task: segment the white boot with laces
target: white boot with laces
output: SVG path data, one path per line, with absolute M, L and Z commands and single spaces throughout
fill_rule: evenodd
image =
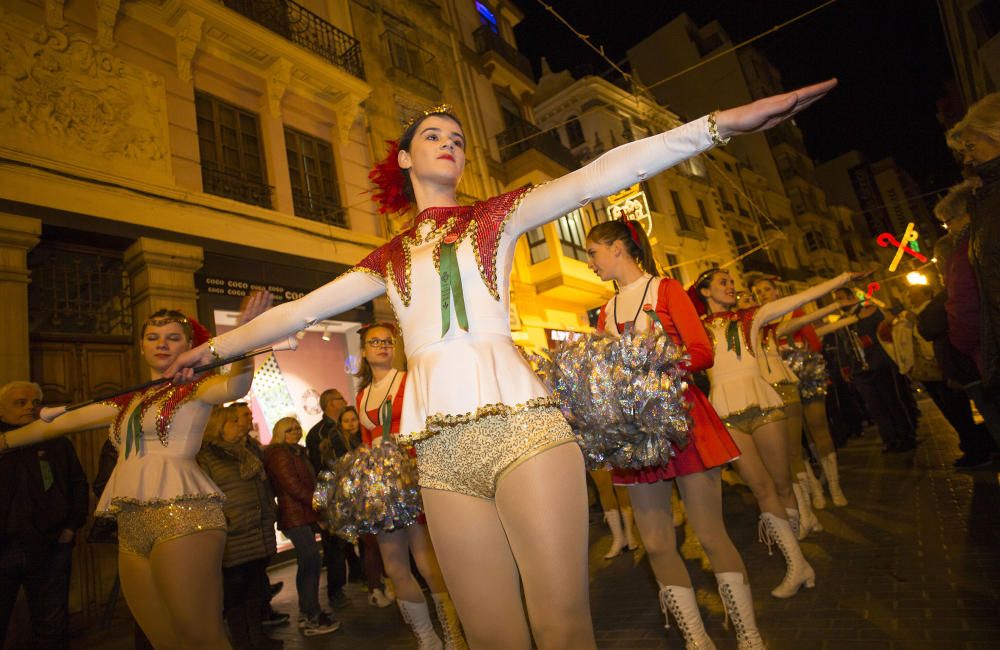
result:
M 665 628 L 670 628 L 670 618 L 672 614 L 685 641 L 686 650 L 716 650 L 716 646 L 707 633 L 702 620 L 693 588 L 680 586 L 660 586 L 659 597 L 661 610 L 664 614 L 666 622 Z

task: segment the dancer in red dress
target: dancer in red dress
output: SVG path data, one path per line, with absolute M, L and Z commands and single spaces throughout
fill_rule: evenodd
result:
M 667 465 L 633 470 L 613 469 L 614 484 L 628 486 L 636 521 L 660 589 L 659 596 L 664 616 L 676 618 L 689 650 L 715 647 L 704 628 L 689 574 L 677 550 L 671 507 L 672 481 L 676 480 L 691 524 L 714 569 L 724 604 L 736 625 L 740 648 L 764 648 L 756 627 L 749 582 L 741 556 L 729 537 L 722 516 L 720 466 L 739 457 L 739 450 L 706 396 L 691 382 L 685 392 L 693 422 L 688 446 L 679 450 Z M 713 348 L 691 300 L 676 280 L 660 277 L 646 235 L 638 221 L 624 220 L 600 223 L 586 235 L 589 266 L 605 281 L 615 281 L 620 291 L 600 311 L 597 330 L 617 337 L 629 327 L 641 332 L 656 326 L 647 312 L 655 311 L 663 330 L 690 357 L 686 368 L 694 373 L 711 367 L 714 361 Z

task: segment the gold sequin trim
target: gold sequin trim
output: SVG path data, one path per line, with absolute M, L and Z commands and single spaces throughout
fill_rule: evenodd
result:
M 536 397 L 516 406 L 499 403 L 490 404 L 479 407 L 475 411 L 457 415 L 435 414 L 427 417 L 425 423 L 425 429 L 422 431 L 400 436 L 400 441 L 406 444 L 426 439 L 440 433 L 445 429 L 469 424 L 485 418 L 499 416 L 509 417 L 528 410 L 552 407 L 558 407 L 558 400 L 552 396 Z
M 765 415 L 769 412 L 782 409 L 784 405 L 763 408 L 755 404 L 726 414 L 725 416 L 720 416 L 723 420 L 732 417 L 738 417 L 756 409 Z
M 107 510 L 97 514 L 109 513 L 113 514 L 129 507 L 164 506 L 190 501 L 207 499 L 211 500 L 215 500 L 221 503 L 225 501 L 225 496 L 222 494 L 185 494 L 169 498 L 155 498 L 146 500 L 142 500 L 131 497 L 113 497 L 110 502 Z
M 576 441 L 573 432 L 558 408 L 549 407 L 492 415 L 450 428 L 431 438 L 416 443 L 420 487 L 465 494 L 485 499 L 494 499 L 498 482 L 524 462 L 551 448 Z

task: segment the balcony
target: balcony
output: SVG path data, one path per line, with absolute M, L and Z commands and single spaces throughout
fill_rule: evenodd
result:
M 346 208 L 333 201 L 311 195 L 307 192 L 297 190 L 293 188 L 292 193 L 295 215 L 300 217 L 343 228 L 349 228 Z
M 523 75 L 529 80 L 533 80 L 533 71 L 529 60 L 515 48 L 504 40 L 500 35 L 496 33 L 489 26 L 482 26 L 473 33 L 476 46 L 476 52 L 481 55 L 486 55 L 493 52 Z
M 270 209 L 273 208 L 272 199 L 273 188 L 265 183 L 255 180 L 246 178 L 240 174 L 223 171 L 203 164 L 202 171 L 203 189 L 205 193 L 221 196 L 245 203 Z
M 496 136 L 502 162 L 507 162 L 526 152 L 534 150 L 543 154 L 567 170 L 573 170 L 579 166 L 578 162 L 571 152 L 562 143 L 556 134 L 550 131 L 543 131 L 536 126 L 522 119 L 518 119 L 508 124 L 508 128 Z
M 225 6 L 321 57 L 363 81 L 365 76 L 360 44 L 358 40 L 337 28 L 318 15 L 291 0 L 222 0 Z

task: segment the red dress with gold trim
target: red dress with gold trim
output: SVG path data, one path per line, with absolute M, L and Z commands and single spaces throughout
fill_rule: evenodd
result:
M 684 449 L 677 449 L 677 454 L 666 466 L 650 467 L 634 470 L 613 469 L 613 482 L 617 485 L 650 483 L 702 472 L 722 465 L 739 457 L 740 451 L 706 396 L 690 381 L 684 395 L 689 403 L 692 418 L 691 441 Z M 713 347 L 694 307 L 680 283 L 670 278 L 659 278 L 655 292 L 656 298 L 655 311 L 662 322 L 665 332 L 675 344 L 681 346 L 689 356 L 688 370 L 695 372 L 712 367 L 714 360 Z M 598 331 L 611 331 L 606 306 L 601 309 L 598 321 Z M 636 320 L 643 319 L 648 327 L 648 317 L 641 313 Z M 624 332 L 624 324 L 617 323 L 618 334 Z

